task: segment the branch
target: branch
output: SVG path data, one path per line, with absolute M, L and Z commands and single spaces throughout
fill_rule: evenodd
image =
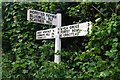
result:
M 104 16 L 104 14 L 94 6 L 93 5 L 91 6 L 95 9 L 101 14 L 105 17 L 107 16 Z

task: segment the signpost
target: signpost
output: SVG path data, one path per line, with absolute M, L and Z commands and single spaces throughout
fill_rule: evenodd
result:
M 41 11 L 33 10 L 28 10 L 27 13 L 27 20 L 37 23 L 46 24 L 52 25 L 56 25 L 56 27 L 51 29 L 41 30 L 36 32 L 36 38 L 37 40 L 46 39 L 54 39 L 55 37 L 55 53 L 58 53 L 56 52 L 61 51 L 61 38 L 73 37 L 80 36 L 84 36 L 91 32 L 91 28 L 92 28 L 91 22 L 85 22 L 83 23 L 70 25 L 61 27 L 61 15 L 60 13 L 54 14 L 46 13 Z M 59 55 L 55 54 L 54 57 L 54 62 L 59 63 L 61 60 L 61 55 Z

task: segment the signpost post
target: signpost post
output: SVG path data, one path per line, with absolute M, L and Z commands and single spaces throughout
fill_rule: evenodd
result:
M 73 37 L 80 36 L 84 36 L 91 32 L 91 28 L 92 28 L 91 22 L 85 22 L 83 23 L 70 25 L 61 27 L 61 15 L 60 13 L 54 14 L 46 13 L 41 11 L 33 10 L 28 10 L 27 13 L 27 20 L 37 23 L 45 24 L 54 25 L 57 27 L 51 29 L 41 30 L 36 32 L 36 38 L 37 40 L 46 39 L 54 39 L 55 37 L 55 53 L 57 53 L 61 51 L 61 38 Z M 54 57 L 54 62 L 59 63 L 61 60 L 61 55 L 59 54 L 55 54 Z
M 56 36 L 55 34 L 55 53 L 58 53 L 56 52 L 61 51 L 61 43 L 60 34 L 59 36 L 60 32 L 59 30 L 61 26 L 61 14 L 59 13 L 57 13 L 57 24 L 55 32 Z M 61 60 L 61 55 L 59 55 L 55 54 L 54 57 L 54 62 L 59 63 Z

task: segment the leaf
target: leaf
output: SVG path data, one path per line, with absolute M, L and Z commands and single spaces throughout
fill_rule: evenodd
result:
M 107 30 L 108 34 L 112 33 L 111 32 L 111 30 Z
M 89 67 L 88 70 L 88 72 L 95 72 L 96 68 L 95 70 L 95 67 Z
M 76 66 L 78 66 L 82 65 L 82 62 L 78 62 L 77 61 Z
M 14 62 L 13 61 L 12 65 L 14 69 L 17 69 L 19 66 L 19 64 L 18 64 Z
M 24 63 L 20 65 L 22 66 L 20 67 L 25 68 L 26 66 L 26 64 Z
M 113 43 L 112 46 L 112 48 L 116 48 L 118 45 L 118 43 Z
M 107 71 L 104 71 L 100 72 L 100 77 L 105 77 L 109 76 L 110 72 L 109 74 L 109 71 L 105 70 Z
M 28 70 L 23 70 L 23 72 L 24 74 L 28 73 Z
M 118 38 L 115 38 L 111 41 L 116 42 L 118 41 Z
M 105 55 L 107 56 L 111 56 L 110 57 L 114 54 L 110 53 L 112 52 L 106 51 Z

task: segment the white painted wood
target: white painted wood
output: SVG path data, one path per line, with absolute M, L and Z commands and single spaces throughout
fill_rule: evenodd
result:
M 27 10 L 27 20 L 30 20 L 30 10 Z
M 52 14 L 40 11 L 34 10 L 29 9 L 27 15 L 27 20 L 31 21 L 32 22 L 44 24 L 55 25 L 57 25 L 57 15 L 56 14 Z
M 56 37 L 60 37 L 57 39 L 61 38 L 72 37 L 80 36 L 84 36 L 88 34 L 88 32 L 91 33 L 92 26 L 91 22 L 83 22 L 85 23 L 76 24 L 65 26 L 58 28 L 59 27 L 44 30 L 37 31 L 36 34 L 36 38 L 37 40 L 46 39 L 54 39 Z M 54 52 L 57 52 L 57 48 L 56 51 Z
M 55 37 L 55 28 L 53 28 L 51 29 L 41 30 L 36 32 L 36 38 L 37 40 L 46 39 L 54 39 Z
M 55 54 L 54 57 L 54 59 L 55 57 L 54 62 L 59 63 L 61 60 L 61 55 L 59 55 Z
M 83 36 L 87 35 L 88 34 L 88 30 L 91 31 L 91 23 L 89 22 L 83 22 L 85 23 L 75 24 L 61 27 L 60 34 L 60 38 L 72 37 Z M 88 24 L 89 24 L 89 25 L 88 26 Z
M 61 40 L 59 34 L 59 30 L 61 26 L 61 14 L 59 13 L 57 13 L 57 24 L 55 32 L 55 53 L 58 53 L 56 52 L 61 51 Z M 61 57 L 58 57 L 54 56 L 54 61 L 55 63 L 59 63 L 61 61 Z

